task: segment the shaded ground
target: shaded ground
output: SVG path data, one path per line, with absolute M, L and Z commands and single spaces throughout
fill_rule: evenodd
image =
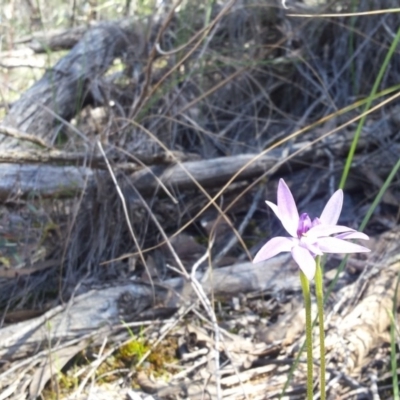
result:
M 284 10 L 278 2 L 240 4 L 231 0 L 213 7 L 188 5 L 162 10 L 149 21 L 130 18 L 43 36 L 24 39 L 22 47 L 31 46 L 35 52 L 64 50 L 59 61 L 17 100 L 3 98 L 6 115 L 0 127 L 0 195 L 4 201 L 1 212 L 0 307 L 2 311 L 0 383 L 2 398 L 34 398 L 43 392 L 46 398 L 95 390 L 112 390 L 107 398 L 144 396 L 144 392 L 160 398 L 273 398 L 280 395 L 303 341 L 303 313 L 296 267 L 286 255 L 256 267 L 249 262 L 268 237 L 283 230 L 267 210 L 264 199 L 275 201 L 277 177 L 285 177 L 301 208 L 316 216 L 338 184 L 364 105 L 399 25 L 398 14 L 329 18 L 290 16 L 294 14 L 372 10 L 364 3 L 337 1 L 316 10 L 299 2 Z M 366 258 L 352 257 L 335 279 L 340 259 L 327 258 L 325 284 L 336 282 L 326 304 L 329 398 L 391 399 L 389 327 L 399 265 L 399 189 L 397 173 L 365 230 L 371 237 L 371 255 Z M 377 98 L 363 128 L 346 187 L 341 223 L 357 228 L 399 157 L 398 55 L 396 50 L 380 85 Z M 304 364 L 300 362 L 286 391 L 290 398 L 304 398 Z M 10 72 L 12 51 L 1 58 L 3 92 Z M 396 1 L 379 1 L 379 9 L 396 7 Z M 216 367 L 222 372 L 216 380 Z

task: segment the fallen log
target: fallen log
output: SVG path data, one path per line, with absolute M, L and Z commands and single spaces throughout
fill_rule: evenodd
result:
M 139 319 L 142 312 L 156 306 L 171 307 L 177 308 L 187 302 L 193 302 L 194 296 L 190 282 L 183 278 L 173 278 L 154 286 L 150 284 L 137 282 L 116 282 L 111 285 L 106 285 L 93 289 L 82 295 L 72 299 L 68 305 L 57 307 L 48 311 L 43 315 L 34 319 L 10 325 L 0 329 L 0 356 L 1 360 L 18 358 L 29 353 L 43 342 L 48 341 L 46 322 L 51 325 L 51 337 L 54 342 L 75 339 L 88 332 L 95 332 L 105 325 L 111 327 L 120 323 L 121 319 L 127 322 Z M 286 262 L 291 258 L 286 255 L 282 255 L 263 263 L 255 265 L 248 262 L 217 269 L 207 276 L 206 280 L 202 284 L 206 292 L 219 296 L 224 295 L 234 295 L 256 291 L 298 290 L 300 286 L 293 262 Z M 203 280 L 204 272 L 198 272 L 196 277 L 199 281 Z M 128 296 L 128 300 L 123 300 Z
M 81 295 L 71 299 L 67 305 L 58 306 L 33 319 L 13 324 L 0 329 L 0 357 L 3 361 L 14 362 L 13 371 L 5 370 L 0 374 L 0 387 L 2 391 L 18 392 L 22 390 L 20 385 L 30 385 L 30 392 L 40 391 L 54 372 L 51 368 L 51 357 L 57 357 L 57 362 L 63 361 L 60 368 L 82 349 L 97 335 L 103 338 L 112 333 L 116 326 L 123 328 L 122 322 L 127 323 L 136 320 L 140 321 L 162 315 L 156 309 L 176 311 L 179 307 L 193 303 L 196 299 L 190 283 L 182 277 L 153 285 L 137 282 L 120 282 L 95 288 Z M 218 295 L 234 295 L 251 291 L 297 290 L 299 286 L 297 277 L 292 273 L 290 265 L 282 260 L 287 260 L 287 254 L 270 260 L 262 265 L 256 265 L 245 263 L 215 270 L 202 284 L 206 292 Z M 202 281 L 204 273 L 198 272 L 197 279 Z M 32 363 L 35 367 L 25 371 L 26 365 Z M 45 347 L 49 345 L 53 347 L 50 353 Z M 20 365 L 17 360 L 23 359 L 27 360 Z M 243 340 L 252 348 L 251 342 Z M 16 375 L 24 380 L 16 379 Z
M 34 196 L 47 197 L 71 197 L 85 189 L 93 182 L 93 177 L 94 173 L 92 169 L 83 167 L 61 167 L 46 165 L 36 165 L 0 164 L 0 200 L 6 200 L 13 196 L 22 197 Z
M 85 26 L 78 26 L 72 28 L 55 30 L 48 32 L 40 32 L 17 40 L 16 43 L 21 44 L 26 44 L 36 53 L 45 53 L 49 51 L 53 51 L 68 50 L 78 43 L 82 37 L 89 28 Z
M 105 161 L 98 155 L 87 159 L 83 153 L 67 153 L 53 150 L 41 152 L 31 152 L 7 151 L 0 155 L 0 199 L 6 199 L 10 196 L 16 196 L 25 197 L 33 194 L 46 197 L 57 196 L 70 197 L 94 184 L 98 178 L 100 182 L 110 182 L 109 173 L 105 169 Z M 120 170 L 126 174 L 133 170 L 128 178 L 129 184 L 133 186 L 144 195 L 153 194 L 161 185 L 179 190 L 194 189 L 200 186 L 206 188 L 218 188 L 227 183 L 236 174 L 235 182 L 257 178 L 266 172 L 268 177 L 279 170 L 283 172 L 287 167 L 279 150 L 274 150 L 263 156 L 256 154 L 245 154 L 202 160 L 179 162 L 173 165 L 166 164 L 173 162 L 173 158 L 162 155 L 148 156 L 138 155 L 137 159 L 142 161 L 159 163 L 156 165 L 141 167 L 137 164 L 115 164 L 113 168 L 116 172 Z M 311 160 L 312 155 L 309 150 L 299 154 L 292 164 L 298 174 Z M 358 189 L 360 184 L 359 180 L 350 178 L 347 184 L 347 190 Z M 59 165 L 51 164 L 79 163 L 91 165 L 96 168 Z M 1 163 L 1 161 L 28 162 L 33 163 L 23 165 L 19 164 Z M 387 167 L 383 165 L 378 172 L 383 175 L 387 173 Z M 301 184 L 292 174 L 297 185 Z M 271 199 L 275 196 L 271 189 Z M 34 164 L 40 161 L 44 164 Z
M 90 93 L 92 83 L 107 70 L 115 58 L 121 56 L 129 48 L 132 53 L 132 58 L 143 57 L 144 46 L 143 33 L 133 21 L 125 20 L 118 23 L 102 23 L 87 31 L 82 38 L 65 57 L 64 57 L 38 81 L 31 88 L 24 92 L 19 100 L 14 104 L 2 123 L 5 127 L 11 127 L 37 136 L 52 146 L 63 123 L 73 117 L 86 101 Z M 27 145 L 18 140 L 0 134 L 0 146 L 1 150 L 20 148 Z
M 15 164 L 0 164 L 0 199 L 7 199 L 10 195 L 24 197 L 34 194 L 38 196 L 71 196 L 95 183 L 95 177 L 102 181 L 109 179 L 109 173 L 103 170 L 96 170 L 86 167 L 79 167 L 30 164 L 23 165 Z M 130 183 L 143 194 L 150 194 L 160 186 L 160 182 L 166 186 L 181 189 L 195 188 L 199 185 L 206 187 L 214 187 L 225 183 L 235 174 L 254 159 L 254 154 L 244 155 L 197 161 L 190 161 L 170 166 L 155 166 L 135 172 L 130 176 Z M 259 158 L 240 173 L 237 180 L 244 180 L 258 176 L 267 170 L 273 169 L 278 159 L 268 155 Z

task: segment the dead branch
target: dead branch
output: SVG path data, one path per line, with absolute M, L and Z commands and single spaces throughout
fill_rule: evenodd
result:
M 40 32 L 29 36 L 23 37 L 15 42 L 19 44 L 26 44 L 36 53 L 44 53 L 50 51 L 68 50 L 78 43 L 79 41 L 88 29 L 86 26 L 79 26 L 68 29 L 56 30 L 48 32 Z
M 9 136 L 15 139 L 23 141 L 27 141 L 40 146 L 46 149 L 50 148 L 47 144 L 38 137 L 33 135 L 22 132 L 17 129 L 0 125 L 0 133 L 6 136 Z

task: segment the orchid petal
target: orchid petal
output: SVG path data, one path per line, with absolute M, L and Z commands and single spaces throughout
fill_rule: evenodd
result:
M 280 218 L 280 216 L 278 206 L 273 203 L 269 201 L 265 201 L 266 203 L 273 211 L 278 218 L 279 220 Z
M 318 245 L 318 241 L 316 244 L 313 240 L 313 242 L 309 242 L 306 237 L 301 239 L 301 245 L 305 248 L 311 253 L 315 256 L 318 255 L 323 255 L 323 253 L 320 249 Z
M 314 278 L 316 269 L 316 263 L 314 258 L 307 249 L 300 246 L 293 247 L 291 252 L 293 258 L 307 278 L 308 280 L 312 280 Z
M 306 234 L 306 236 L 314 237 L 316 238 L 328 236 L 334 234 L 345 232 L 354 232 L 354 229 L 345 226 L 335 225 L 324 225 L 320 224 L 322 225 L 316 225 L 309 230 Z
M 321 214 L 320 219 L 321 223 L 327 225 L 336 225 L 338 221 L 342 209 L 343 203 L 343 192 L 340 188 L 331 196 L 324 208 Z
M 280 179 L 278 186 L 277 199 L 277 204 L 279 212 L 279 218 L 283 226 L 289 234 L 293 237 L 297 237 L 297 231 L 299 220 L 299 216 L 296 204 L 291 192 L 289 188 L 283 179 Z
M 327 253 L 340 253 L 338 254 L 347 253 L 353 253 L 370 252 L 370 249 L 363 246 L 334 237 L 326 237 L 318 239 L 318 245 L 322 252 Z
M 356 232 L 348 232 L 339 234 L 335 236 L 336 238 L 341 239 L 356 239 L 369 240 L 369 236 L 361 232 L 354 231 Z
M 274 237 L 267 242 L 258 252 L 254 258 L 253 263 L 255 263 L 269 259 L 282 252 L 290 252 L 292 248 L 295 244 L 295 242 L 292 238 L 284 237 Z

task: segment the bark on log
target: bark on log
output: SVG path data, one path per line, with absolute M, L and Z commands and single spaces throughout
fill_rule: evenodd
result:
M 155 293 L 157 304 L 166 307 L 179 307 L 182 301 L 193 299 L 194 294 L 190 284 L 182 278 L 175 278 L 165 282 L 161 286 L 157 284 L 155 292 L 150 284 L 134 282 L 128 284 L 124 283 L 107 288 L 94 289 L 72 300 L 70 305 L 59 306 L 49 311 L 44 315 L 31 320 L 22 322 L 0 329 L 0 358 L 4 360 L 20 357 L 28 353 L 39 344 L 48 340 L 48 325 L 44 324 L 47 320 L 51 325 L 51 337 L 55 342 L 79 338 L 83 334 L 89 332 L 95 332 L 105 325 L 111 327 L 119 323 L 121 318 L 126 321 L 134 319 L 139 316 L 141 312 L 153 306 Z M 287 263 L 288 255 L 282 255 L 258 265 L 245 263 L 217 269 L 202 283 L 206 292 L 216 295 L 231 295 L 253 291 L 275 290 L 299 290 L 298 276 L 290 270 L 295 269 L 292 262 Z M 128 292 L 130 297 L 123 308 L 121 302 Z M 196 276 L 201 282 L 203 274 L 199 272 Z
M 26 196 L 34 194 L 41 196 L 70 196 L 82 190 L 95 183 L 95 176 L 101 181 L 109 180 L 109 172 L 82 167 L 39 165 L 0 164 L 0 199 L 5 199 L 10 195 Z M 226 183 L 231 177 L 256 156 L 252 154 L 218 158 L 209 160 L 191 161 L 169 167 L 161 166 L 156 166 L 133 173 L 130 179 L 131 184 L 144 195 L 152 193 L 162 183 L 168 187 L 179 189 L 196 188 L 195 180 L 204 187 L 210 187 Z M 239 176 L 237 180 L 243 180 L 258 176 L 266 170 L 274 167 L 277 160 L 270 156 L 263 156 L 249 166 Z
M 19 43 L 30 43 L 29 46 L 34 52 L 39 53 L 44 53 L 49 51 L 53 51 L 66 50 L 70 49 L 79 42 L 79 41 L 88 29 L 86 26 L 79 26 L 73 28 L 60 30 L 51 32 L 43 33 L 36 34 L 27 38 L 20 40 Z
M 128 184 L 133 186 L 144 195 L 151 194 L 160 187 L 160 183 L 169 188 L 180 190 L 187 189 L 195 189 L 200 185 L 205 188 L 220 187 L 241 170 L 235 181 L 241 181 L 258 177 L 265 172 L 269 171 L 268 176 L 276 172 L 281 166 L 279 152 L 273 151 L 251 162 L 258 154 L 247 154 L 204 160 L 183 162 L 171 166 L 165 165 L 157 165 L 131 173 Z M 16 196 L 25 197 L 33 194 L 46 197 L 53 196 L 70 197 L 94 184 L 97 178 L 99 182 L 108 182 L 110 178 L 108 171 L 87 167 L 83 167 L 30 164 L 25 165 L 4 163 L 0 165 L 0 199 L 6 199 L 10 196 Z M 43 161 L 51 160 L 60 162 L 79 159 L 79 154 L 68 156 L 61 152 L 43 153 Z M 294 164 L 302 169 L 310 160 L 310 153 L 303 153 L 296 159 L 299 163 Z M 349 178 L 347 186 L 349 190 L 359 187 L 359 181 Z M 122 186 L 124 193 L 131 193 L 131 188 Z M 97 155 L 94 160 L 100 165 L 101 160 Z M 2 157 L 7 160 L 7 152 Z M 271 192 L 271 199 L 276 195 Z M 250 164 L 242 171 L 243 166 Z M 114 168 L 118 172 L 118 164 Z M 386 171 L 382 167 L 381 173 Z M 126 171 L 125 165 L 122 170 Z M 29 153 L 31 158 L 33 153 Z
M 93 183 L 93 178 L 94 172 L 90 168 L 80 167 L 61 167 L 46 165 L 36 165 L 0 164 L 0 200 L 6 200 L 11 196 L 25 197 L 33 195 L 47 197 L 53 196 L 60 197 L 70 197 L 83 190 L 89 185 Z
M 361 275 L 358 281 L 353 284 L 353 291 L 357 298 L 352 305 L 343 311 L 336 317 L 340 320 L 334 324 L 334 329 L 328 332 L 326 339 L 327 353 L 333 360 L 331 367 L 349 375 L 364 363 L 373 349 L 379 346 L 385 338 L 389 341 L 388 330 L 392 317 L 396 319 L 396 315 L 390 316 L 393 308 L 393 301 L 396 301 L 395 310 L 400 306 L 400 297 L 395 295 L 400 269 L 400 247 L 399 243 L 400 228 L 395 229 L 382 234 L 374 247 L 370 262 L 365 262 L 366 276 Z
M 97 78 L 105 72 L 116 57 L 121 56 L 128 48 L 132 50 L 133 57 L 142 57 L 144 49 L 144 43 L 140 29 L 129 21 L 124 21 L 120 23 L 102 23 L 89 30 L 67 56 L 63 58 L 37 82 L 20 97 L 3 121 L 3 126 L 16 128 L 23 132 L 36 135 L 51 145 L 56 137 L 63 120 L 69 120 L 83 104 Z M 27 143 L 21 143 L 17 140 L 0 134 L 0 150 L 22 148 Z

